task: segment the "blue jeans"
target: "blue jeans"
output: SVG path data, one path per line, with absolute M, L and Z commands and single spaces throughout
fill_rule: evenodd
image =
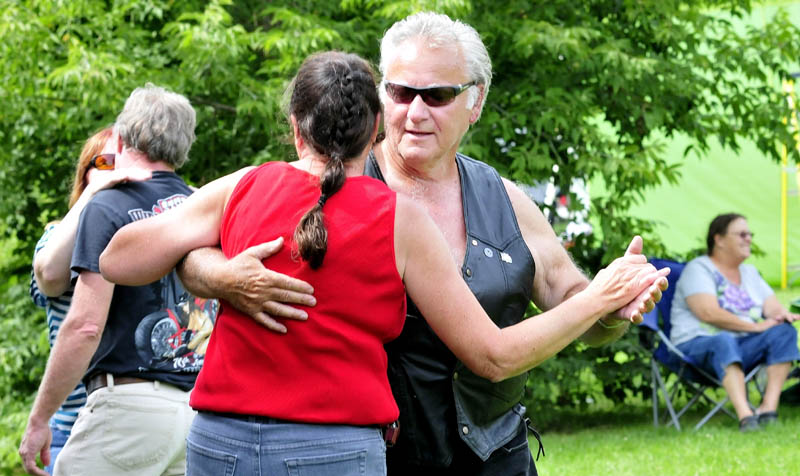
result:
M 296 423 L 260 417 L 224 415 L 199 411 L 193 422 L 187 440 L 187 475 L 192 476 L 268 476 L 282 475 L 289 476 L 386 476 L 385 445 L 379 428 L 351 426 Z
M 678 345 L 679 349 L 693 359 L 703 368 L 716 374 L 719 380 L 723 380 L 725 373 L 725 368 L 734 363 L 739 363 L 746 373 L 760 363 L 764 363 L 768 366 L 775 364 L 800 360 L 800 353 L 797 346 L 797 331 L 791 324 L 783 323 L 760 333 L 749 333 L 741 337 L 729 332 L 724 331 L 712 336 L 700 336 Z
M 53 470 L 55 465 L 56 459 L 66 443 L 69 433 L 58 429 L 58 428 L 51 426 L 52 438 L 50 449 L 51 456 L 50 463 L 45 469 L 49 474 L 53 474 Z

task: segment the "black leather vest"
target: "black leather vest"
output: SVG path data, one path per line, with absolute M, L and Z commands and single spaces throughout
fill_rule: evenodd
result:
M 387 457 L 409 463 L 448 467 L 452 461 L 454 445 L 459 437 L 483 460 L 513 437 L 522 423 L 524 408 L 519 403 L 523 395 L 527 373 L 496 384 L 477 376 L 464 366 L 437 337 L 420 314 L 413 302 L 409 299 L 406 321 L 401 335 L 386 346 L 389 362 L 389 380 L 400 410 L 401 431 L 398 445 L 387 452 Z M 457 153 L 456 160 L 460 176 L 463 210 L 467 235 L 466 252 L 461 270 L 463 278 L 488 314 L 499 327 L 513 325 L 522 320 L 532 297 L 534 261 L 523 239 L 509 198 L 499 175 L 492 167 Z M 365 174 L 385 181 L 374 157 L 371 152 L 365 168 Z

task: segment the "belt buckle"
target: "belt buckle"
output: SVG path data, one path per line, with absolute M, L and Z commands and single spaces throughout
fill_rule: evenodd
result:
M 387 448 L 393 447 L 396 443 L 400 430 L 399 420 L 395 420 L 395 421 L 383 427 L 382 430 L 384 441 Z
M 104 388 L 108 386 L 107 374 L 103 373 L 97 373 L 88 380 L 86 387 L 87 395 L 90 395 L 100 388 Z

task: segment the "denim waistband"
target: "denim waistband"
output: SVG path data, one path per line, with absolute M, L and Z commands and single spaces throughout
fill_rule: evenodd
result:
M 272 424 L 299 423 L 294 421 L 279 419 L 265 416 L 257 415 L 240 414 L 228 412 L 219 412 L 203 410 L 198 412 L 218 417 L 227 418 L 253 423 Z

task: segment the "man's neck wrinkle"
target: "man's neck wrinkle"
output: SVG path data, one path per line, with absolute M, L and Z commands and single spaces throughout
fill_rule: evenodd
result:
M 387 180 L 392 180 L 399 184 L 429 186 L 442 183 L 446 183 L 458 178 L 458 169 L 455 160 L 455 155 L 450 159 L 440 159 L 423 163 L 412 164 L 400 157 L 397 157 L 393 154 L 384 151 L 383 157 L 378 157 L 378 161 L 382 168 Z

